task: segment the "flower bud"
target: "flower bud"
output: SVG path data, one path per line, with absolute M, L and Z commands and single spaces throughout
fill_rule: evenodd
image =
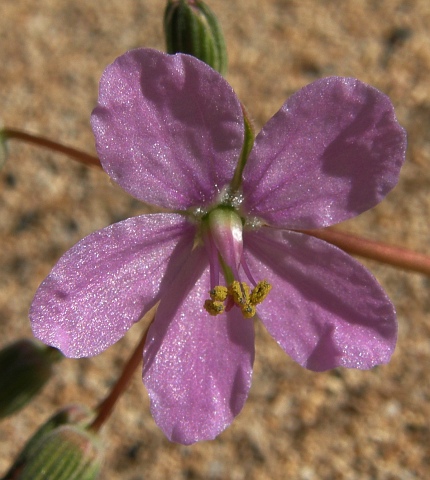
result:
M 62 425 L 41 438 L 31 453 L 16 480 L 89 480 L 96 479 L 101 468 L 102 452 L 101 442 L 96 435 L 76 426 Z
M 52 373 L 52 365 L 63 357 L 61 353 L 57 350 L 30 339 L 21 339 L 7 346 L 0 351 L 0 418 L 6 417 L 17 411 L 27 404 L 39 391 L 44 385 L 50 377 Z
M 164 15 L 164 28 L 168 53 L 186 53 L 194 56 L 203 61 L 222 74 L 226 73 L 227 65 L 227 54 L 223 35 L 217 19 L 209 7 L 199 0 L 169 0 Z
M 62 425 L 68 424 L 77 425 L 83 425 L 88 423 L 93 414 L 88 408 L 80 405 L 70 405 L 60 410 L 47 420 L 33 435 L 27 442 L 19 454 L 9 471 L 2 480 L 11 480 L 19 478 L 19 474 L 37 450 L 39 441 L 55 429 Z

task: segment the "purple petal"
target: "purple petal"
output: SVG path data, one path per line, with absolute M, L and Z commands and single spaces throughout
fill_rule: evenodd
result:
M 244 241 L 250 269 L 257 279 L 267 279 L 274 287 L 262 304 L 258 306 L 258 313 L 269 332 L 289 355 L 302 366 L 315 371 L 322 371 L 339 366 L 364 369 L 388 362 L 395 347 L 397 331 L 397 325 L 394 307 L 378 282 L 362 265 L 337 247 L 310 236 L 294 232 L 267 229 L 248 234 Z
M 191 56 L 179 54 L 173 56 L 149 49 L 136 49 L 123 55 L 107 68 L 101 78 L 98 105 L 93 111 L 91 121 L 96 140 L 97 151 L 104 169 L 121 187 L 140 200 L 168 208 L 183 209 L 212 202 L 224 186 L 230 182 L 243 144 L 244 134 L 242 109 L 235 93 L 224 78 L 204 63 Z
M 98 354 L 114 343 L 156 303 L 159 291 L 169 287 L 160 284 L 166 272 L 174 272 L 180 269 L 192 247 L 194 228 L 185 221 L 182 216 L 171 214 L 157 214 L 136 217 L 111 225 L 86 237 L 64 254 L 38 289 L 30 309 L 30 318 L 34 335 L 45 343 L 58 348 L 68 357 L 84 357 Z
M 234 308 L 228 313 L 213 318 L 203 308 L 204 301 L 209 297 L 209 277 L 205 250 L 193 251 L 193 258 L 188 261 L 184 270 L 177 278 L 168 295 L 162 298 L 154 321 L 150 328 L 144 354 L 143 380 L 151 398 L 151 411 L 156 422 L 170 440 L 184 444 L 190 444 L 197 441 L 213 439 L 230 424 L 243 407 L 250 388 L 254 355 L 254 333 L 252 321 L 244 319 L 238 308 Z
M 258 136 L 245 168 L 243 187 L 245 199 L 244 208 L 249 213 L 263 218 L 272 225 L 298 229 L 317 228 L 331 225 L 357 215 L 377 204 L 397 184 L 400 168 L 405 158 L 406 134 L 396 119 L 393 107 L 388 97 L 372 87 L 352 78 L 330 77 L 315 82 L 305 87 L 292 96 L 265 126 Z

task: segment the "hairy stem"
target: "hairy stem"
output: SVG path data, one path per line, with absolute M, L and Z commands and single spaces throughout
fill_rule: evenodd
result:
M 11 139 L 16 139 L 28 143 L 40 146 L 66 155 L 84 164 L 101 167 L 98 157 L 91 155 L 48 139 L 19 130 L 15 129 L 6 128 L 1 131 L 2 138 L 6 140 Z
M 430 256 L 402 248 L 388 245 L 384 243 L 365 239 L 354 235 L 329 228 L 329 229 L 303 231 L 303 233 L 319 238 L 332 244 L 351 254 L 374 260 L 407 270 L 430 275 Z

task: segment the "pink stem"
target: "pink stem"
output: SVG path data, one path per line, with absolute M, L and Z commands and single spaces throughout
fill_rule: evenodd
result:
M 84 164 L 101 167 L 100 161 L 97 157 L 78 150 L 39 136 L 15 129 L 6 128 L 6 129 L 1 130 L 0 134 L 6 139 L 16 139 L 53 150 L 64 154 Z
M 142 337 L 135 349 L 124 366 L 120 376 L 111 390 L 102 402 L 100 402 L 96 409 L 97 414 L 95 418 L 89 426 L 89 429 L 97 433 L 110 416 L 118 400 L 127 387 L 135 371 L 142 362 L 143 351 L 148 331 L 151 324 L 155 316 L 156 310 L 158 305 L 157 305 L 146 313 L 141 322 L 146 323 Z
M 400 268 L 430 275 L 430 257 L 424 254 L 415 252 L 402 248 L 388 245 L 384 243 L 365 239 L 351 234 L 331 229 L 324 229 L 320 230 L 311 230 L 302 232 L 326 241 L 336 246 L 349 253 L 388 264 Z

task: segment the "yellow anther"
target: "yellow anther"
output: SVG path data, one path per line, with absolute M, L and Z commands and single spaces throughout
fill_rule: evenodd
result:
M 244 282 L 233 281 L 228 290 L 229 295 L 231 295 L 235 304 L 241 307 L 249 303 L 250 293 L 250 289 L 248 285 Z
M 250 297 L 250 303 L 254 305 L 256 305 L 260 303 L 265 299 L 272 288 L 272 286 L 265 280 L 261 281 L 260 281 L 252 291 Z
M 252 318 L 256 314 L 256 310 L 255 306 L 250 303 L 249 303 L 245 305 L 241 308 L 242 315 L 243 313 L 244 318 Z
M 204 307 L 209 314 L 213 316 L 219 315 L 225 312 L 226 305 L 229 311 L 233 304 L 240 308 L 244 318 L 251 318 L 255 316 L 256 312 L 255 306 L 264 300 L 273 287 L 265 280 L 258 283 L 252 290 L 245 282 L 233 281 L 228 288 L 224 286 L 217 286 L 209 291 L 210 299 L 205 300 Z
M 216 286 L 209 292 L 210 296 L 213 301 L 217 301 L 222 302 L 226 300 L 228 292 L 227 288 L 224 286 Z
M 220 314 L 224 312 L 225 308 L 225 307 L 222 301 L 215 301 L 207 299 L 204 304 L 204 307 L 209 314 L 213 316 L 219 315 Z

